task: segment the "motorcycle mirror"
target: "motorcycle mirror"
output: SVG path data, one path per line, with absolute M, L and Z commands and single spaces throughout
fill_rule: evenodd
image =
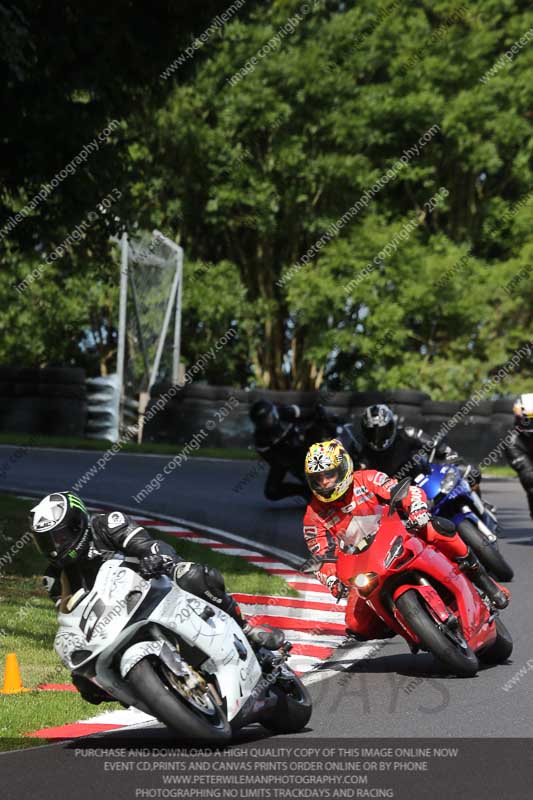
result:
M 393 514 L 396 506 L 408 495 L 411 482 L 411 478 L 405 478 L 393 487 L 391 491 L 390 498 L 389 516 Z

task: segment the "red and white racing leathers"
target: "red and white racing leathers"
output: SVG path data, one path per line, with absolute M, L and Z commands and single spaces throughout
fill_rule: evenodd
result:
M 360 470 L 354 472 L 352 487 L 338 500 L 326 503 L 313 496 L 304 516 L 304 537 L 311 554 L 319 556 L 337 557 L 345 544 L 350 544 L 350 523 L 353 517 L 371 515 L 376 504 L 389 504 L 390 490 L 398 481 L 377 470 Z M 410 487 L 408 495 L 399 505 L 411 520 L 416 523 L 417 517 L 422 523 L 416 532 L 423 540 L 437 548 L 452 560 L 467 555 L 467 548 L 457 533 L 452 537 L 439 534 L 430 523 L 425 493 L 418 487 Z M 349 594 L 345 617 L 347 629 L 365 639 L 382 638 L 389 633 L 385 625 L 359 595 L 353 590 Z M 336 595 L 339 587 L 335 563 L 327 563 L 316 573 L 316 577 Z

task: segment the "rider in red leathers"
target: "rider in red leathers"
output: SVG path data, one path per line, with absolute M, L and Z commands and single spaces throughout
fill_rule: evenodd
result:
M 353 517 L 371 515 L 376 505 L 389 504 L 391 489 L 398 481 L 377 470 L 354 470 L 350 457 L 340 442 L 334 439 L 312 445 L 307 454 L 305 464 L 306 477 L 314 496 L 308 506 L 304 518 L 304 535 L 306 543 L 313 556 L 336 557 L 352 543 L 350 524 Z M 496 607 L 503 608 L 508 604 L 508 592 L 492 580 L 474 555 L 456 532 L 439 533 L 432 524 L 423 490 L 418 487 L 410 487 L 407 496 L 401 502 L 398 510 L 407 517 L 406 526 L 427 543 L 434 546 L 458 565 L 479 588 L 487 594 Z M 324 563 L 316 573 L 316 577 L 326 586 L 337 599 L 347 596 L 346 625 L 348 634 L 360 640 L 390 637 L 390 631 L 356 591 L 351 591 L 336 577 L 336 563 Z

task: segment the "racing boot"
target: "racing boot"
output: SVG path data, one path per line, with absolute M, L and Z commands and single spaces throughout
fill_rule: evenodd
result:
M 456 558 L 456 562 L 461 570 L 472 582 L 479 589 L 487 596 L 492 604 L 498 609 L 503 609 L 507 607 L 509 603 L 510 595 L 509 591 L 491 578 L 488 574 L 485 568 L 479 561 L 475 554 L 469 549 L 465 556 Z
M 254 626 L 250 624 L 242 614 L 241 610 L 238 604 L 232 596 L 227 594 L 224 609 L 237 623 L 242 629 L 253 649 L 265 648 L 271 650 L 277 650 L 282 647 L 285 641 L 285 637 L 284 633 L 281 629 L 269 626 Z
M 284 633 L 281 629 L 269 626 L 253 626 L 246 621 L 243 630 L 247 638 L 254 649 L 263 648 L 271 650 L 278 650 L 285 642 L 285 637 Z

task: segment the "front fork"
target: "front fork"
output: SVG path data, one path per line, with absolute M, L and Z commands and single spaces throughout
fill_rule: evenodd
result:
M 457 528 L 463 520 L 468 520 L 474 524 L 487 540 L 489 544 L 494 546 L 497 542 L 497 537 L 491 528 L 491 524 L 495 528 L 498 526 L 494 516 L 486 509 L 479 500 L 481 507 L 481 517 L 477 516 L 467 504 L 461 508 L 461 512 L 453 517 L 453 521 Z M 478 500 L 477 495 L 472 495 Z
M 261 721 L 265 714 L 275 709 L 278 701 L 274 695 L 270 695 L 269 689 L 277 683 L 294 677 L 292 671 L 288 668 L 287 663 L 292 644 L 286 641 L 280 650 L 275 652 L 262 648 L 255 653 L 263 674 L 249 697 L 231 722 L 231 726 L 235 730 L 242 726 Z

